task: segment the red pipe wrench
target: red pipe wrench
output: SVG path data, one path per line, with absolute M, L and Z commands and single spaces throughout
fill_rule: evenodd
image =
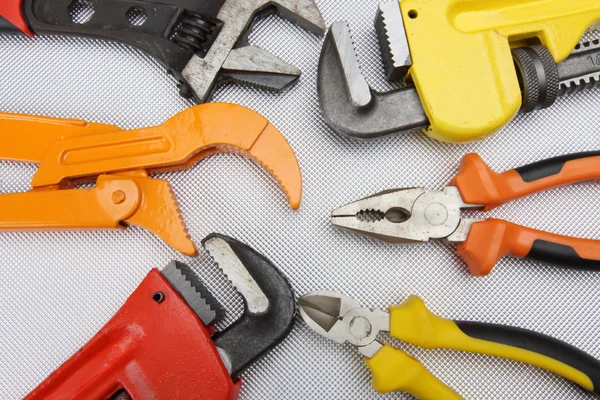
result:
M 270 261 L 249 247 L 233 239 L 213 233 L 203 240 L 203 245 L 243 297 L 245 313 L 225 330 L 217 331 L 213 326 L 223 315 L 221 307 L 188 266 L 174 261 L 161 271 L 153 269 L 116 314 L 91 340 L 28 395 L 26 400 L 79 399 L 101 400 L 152 399 L 158 400 L 177 399 L 237 399 L 241 385 L 240 373 L 284 339 L 292 328 L 296 309 L 295 298 L 288 282 Z

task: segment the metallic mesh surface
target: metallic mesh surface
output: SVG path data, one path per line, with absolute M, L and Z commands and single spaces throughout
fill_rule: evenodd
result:
M 298 295 L 321 289 L 335 290 L 360 299 L 366 306 L 383 308 L 403 301 L 410 293 L 422 296 L 432 311 L 448 318 L 509 324 L 552 335 L 600 358 L 600 273 L 570 271 L 509 258 L 502 259 L 488 278 L 472 278 L 451 245 L 435 242 L 418 245 L 390 245 L 336 230 L 330 225 L 329 214 L 335 207 L 384 189 L 409 186 L 443 187 L 456 172 L 462 155 L 476 151 L 499 172 L 556 155 L 600 149 L 600 90 L 593 90 L 559 100 L 553 108 L 521 116 L 496 135 L 481 142 L 461 145 L 440 143 L 418 134 L 357 143 L 332 133 L 320 116 L 316 92 L 316 71 L 322 40 L 273 15 L 257 24 L 250 40 L 302 69 L 303 73 L 298 84 L 280 95 L 234 85 L 221 88 L 213 100 L 240 103 L 265 115 L 284 133 L 297 154 L 303 173 L 304 195 L 300 211 L 291 211 L 281 190 L 267 172 L 246 159 L 233 155 L 217 155 L 188 170 L 163 175 L 173 186 L 192 237 L 196 243 L 213 231 L 236 237 L 269 257 L 290 279 Z M 231 314 L 218 327 L 223 328 L 241 313 L 241 299 L 203 251 L 198 258 L 186 258 L 144 229 L 132 228 L 120 232 L 0 233 L 0 399 L 22 398 L 86 342 L 107 322 L 152 267 L 163 267 L 174 258 L 190 264 Z M 0 110 L 113 123 L 127 129 L 159 124 L 192 103 L 179 98 L 175 83 L 154 60 L 134 49 L 119 44 L 82 38 L 0 36 Z M 299 318 L 289 338 L 243 374 L 242 399 L 290 399 L 411 398 L 405 394 L 377 395 L 371 388 L 370 373 L 359 354 L 349 345 L 338 345 L 311 332 Z M 433 351 L 404 347 L 446 383 L 468 399 L 588 399 L 593 397 L 577 386 L 540 369 L 510 361 L 452 351 Z M 496 209 L 491 215 L 532 227 L 573 236 L 600 239 L 600 185 L 587 183 L 530 196 Z M 317 1 L 328 25 L 337 20 L 349 19 L 364 73 L 375 89 L 387 89 L 373 25 L 376 0 Z M 27 190 L 36 166 L 0 161 L 0 194 Z

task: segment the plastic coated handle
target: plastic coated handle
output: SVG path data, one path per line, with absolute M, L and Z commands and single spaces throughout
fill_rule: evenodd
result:
M 365 362 L 371 370 L 373 377 L 372 384 L 374 389 L 381 393 L 387 393 L 393 391 L 400 391 L 407 392 L 421 400 L 457 400 L 462 398 L 459 395 L 431 374 L 421 363 L 402 351 L 393 347 L 386 345 L 380 350 L 370 359 L 366 358 Z
M 485 210 L 489 210 L 509 201 L 541 191 L 557 187 L 600 178 L 600 151 L 574 154 L 553 158 L 502 173 L 497 173 L 491 170 L 478 154 L 468 154 L 463 159 L 457 176 L 453 179 L 452 184 L 457 186 L 465 202 L 472 204 L 480 204 L 485 206 Z
M 565 268 L 584 270 L 600 271 L 600 241 L 596 240 L 569 237 L 541 231 L 525 227 L 501 220 L 490 219 L 485 221 L 474 223 L 465 242 L 458 244 L 457 251 L 467 264 L 471 273 L 476 276 L 484 276 L 489 274 L 502 256 L 510 256 L 527 259 Z
M 586 353 L 568 344 L 545 335 L 523 329 L 491 324 L 467 322 L 457 322 L 439 317 L 428 310 L 422 299 L 412 295 L 405 303 L 390 308 L 390 334 L 403 341 L 428 349 L 436 349 L 440 348 L 464 351 L 494 356 L 526 363 L 550 371 L 567 379 L 596 394 L 600 394 L 600 362 Z

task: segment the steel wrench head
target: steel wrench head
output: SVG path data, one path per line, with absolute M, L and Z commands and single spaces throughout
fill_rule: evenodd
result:
M 205 56 L 193 55 L 181 73 L 185 83 L 184 87 L 191 89 L 188 93 L 200 102 L 206 101 L 217 86 L 226 82 L 233 81 L 276 91 L 281 90 L 293 83 L 301 75 L 299 70 L 266 51 L 255 46 L 248 46 L 247 37 L 257 16 L 273 12 L 316 34 L 323 34 L 325 30 L 323 18 L 313 0 L 226 0 L 222 6 L 216 18 L 224 23 L 221 30 Z
M 230 371 L 231 376 L 236 376 L 274 347 L 286 337 L 293 327 L 296 309 L 295 297 L 289 282 L 269 260 L 248 246 L 234 239 L 218 234 L 211 234 L 203 240 L 202 244 L 242 296 L 244 304 L 244 313 L 239 319 L 227 328 L 214 334 L 213 339 Z
M 384 93 L 379 93 L 370 88 L 361 73 L 348 23 L 341 21 L 333 24 L 327 35 L 322 50 L 318 70 L 318 92 L 321 110 L 324 118 L 334 131 L 355 139 L 370 139 L 394 134 L 416 132 L 426 128 L 429 123 L 416 90 L 413 86 Z

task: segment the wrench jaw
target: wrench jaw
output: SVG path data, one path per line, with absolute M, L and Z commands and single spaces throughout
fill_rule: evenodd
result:
M 234 239 L 218 234 L 212 234 L 203 240 L 202 244 L 225 274 L 232 282 L 242 297 L 244 304 L 244 313 L 238 320 L 224 330 L 216 333 L 212 337 L 226 365 L 230 366 L 230 373 L 233 378 L 237 376 L 281 342 L 289 333 L 293 326 L 296 310 L 295 296 L 289 282 L 269 260 L 248 246 Z
M 325 30 L 324 20 L 313 0 L 225 0 L 216 18 L 224 24 L 218 35 L 205 55 L 195 54 L 184 67 L 181 74 L 182 85 L 180 90 L 183 97 L 193 97 L 198 102 L 207 102 L 218 86 L 228 82 L 234 82 L 277 92 L 285 89 L 298 79 L 301 71 L 265 50 L 249 45 L 248 37 L 255 23 L 259 18 L 275 13 L 309 31 L 322 35 Z
M 323 117 L 333 130 L 350 138 L 364 140 L 390 135 L 419 132 L 429 127 L 429 121 L 423 109 L 418 93 L 413 86 L 382 93 L 377 92 L 370 88 L 361 73 L 348 23 L 344 21 L 333 23 L 326 37 L 321 53 L 318 70 L 318 94 Z

